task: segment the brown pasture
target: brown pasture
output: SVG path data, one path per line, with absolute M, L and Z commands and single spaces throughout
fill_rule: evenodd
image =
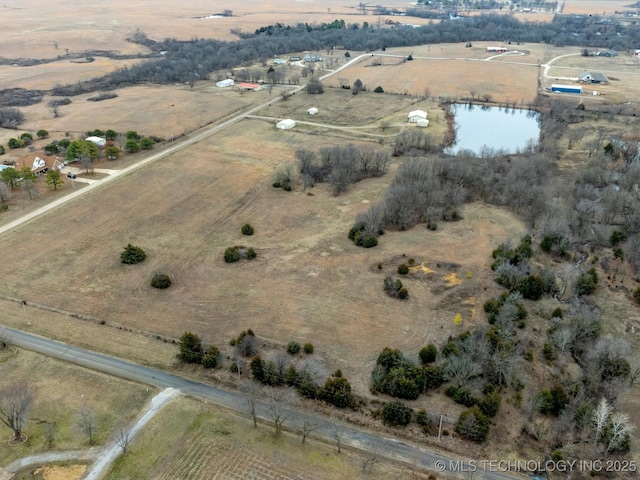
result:
M 179 337 L 186 329 L 200 334 L 206 342 L 220 345 L 250 326 L 258 335 L 284 343 L 292 338 L 302 342 L 311 341 L 330 364 L 343 369 L 359 392 L 367 391 L 368 373 L 379 350 L 388 344 L 414 352 L 429 341 L 439 342 L 455 331 L 452 318 L 462 309 L 464 325 L 475 323 L 476 292 L 490 282 L 486 266 L 492 248 L 507 237 L 519 237 L 523 228 L 513 215 L 482 205 L 471 205 L 464 210 L 466 221 L 441 225 L 436 233 L 419 226 L 407 232 L 387 232 L 376 249 L 366 250 L 355 247 L 345 236 L 356 215 L 380 198 L 394 173 L 355 185 L 344 195 L 335 198 L 323 184 L 313 189 L 313 197 L 299 191 L 288 193 L 270 187 L 270 177 L 275 167 L 294 158 L 295 148 L 313 148 L 334 143 L 334 139 L 280 131 L 261 121 L 245 121 L 191 148 L 175 154 L 88 195 L 83 199 L 8 234 L 0 246 L 0 255 L 13 259 L 0 265 L 0 290 L 10 295 L 172 337 Z M 403 254 L 422 262 L 458 262 L 462 285 L 445 287 L 425 277 L 406 280 L 412 298 L 405 303 L 386 297 L 382 291 L 383 275 L 393 273 Z M 227 246 L 240 244 L 255 247 L 259 257 L 250 263 L 224 264 L 221 255 Z M 119 263 L 119 252 L 128 242 L 142 246 L 149 255 L 145 263 L 130 267 Z M 148 285 L 154 272 L 170 274 L 175 284 L 167 291 L 157 291 Z M 240 225 L 249 222 L 257 229 L 251 238 L 240 235 Z M 382 271 L 373 267 L 383 262 Z

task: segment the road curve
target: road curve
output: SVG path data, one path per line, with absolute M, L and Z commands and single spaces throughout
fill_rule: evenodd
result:
M 228 391 L 158 370 L 146 367 L 49 339 L 6 327 L 0 325 L 0 333 L 10 344 L 47 355 L 67 362 L 122 378 L 156 386 L 162 388 L 174 388 L 187 395 L 202 399 L 240 413 L 247 413 L 247 397 L 240 393 Z M 455 476 L 457 471 L 469 472 L 477 467 L 472 477 L 478 479 L 510 480 L 524 477 L 511 472 L 485 471 L 467 460 L 433 452 L 401 440 L 385 437 L 344 424 L 339 424 L 324 417 L 313 413 L 303 412 L 293 408 L 287 408 L 285 415 L 287 419 L 286 428 L 294 431 L 300 428 L 304 422 L 311 423 L 318 427 L 314 435 L 328 442 L 333 441 L 337 428 L 342 445 L 392 460 L 430 470 Z M 270 404 L 259 399 L 256 403 L 257 416 L 264 421 L 270 422 Z

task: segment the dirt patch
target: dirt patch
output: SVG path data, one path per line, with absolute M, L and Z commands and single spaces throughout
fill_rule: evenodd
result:
M 79 480 L 87 469 L 87 465 L 71 465 L 67 466 L 51 466 L 39 467 L 34 471 L 34 475 L 39 475 L 44 480 Z

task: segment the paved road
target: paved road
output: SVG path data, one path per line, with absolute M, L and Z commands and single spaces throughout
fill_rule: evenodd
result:
M 244 414 L 248 413 L 246 396 L 240 393 L 228 391 L 171 374 L 79 348 L 71 345 L 37 336 L 6 327 L 0 327 L 2 335 L 13 345 L 38 352 L 71 363 L 119 377 L 163 388 L 174 388 L 186 394 Z M 385 437 L 330 420 L 322 416 L 287 407 L 282 414 L 288 418 L 285 427 L 294 431 L 300 428 L 306 422 L 314 424 L 317 428 L 313 435 L 334 443 L 337 430 L 342 445 L 358 449 L 373 455 L 439 472 L 445 471 L 451 474 L 462 465 L 461 459 L 436 453 L 400 440 Z M 473 473 L 473 478 L 503 480 L 523 478 L 515 473 L 480 471 Z M 256 410 L 258 417 L 265 421 L 270 422 L 272 403 L 260 400 L 256 400 Z M 465 462 L 467 470 L 472 467 Z M 467 479 L 469 474 L 460 474 Z

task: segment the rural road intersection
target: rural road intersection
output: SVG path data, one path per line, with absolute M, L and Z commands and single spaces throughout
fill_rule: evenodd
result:
M 115 376 L 165 389 L 169 388 L 177 390 L 184 394 L 248 415 L 247 397 L 241 393 L 229 391 L 154 369 L 93 352 L 60 342 L 29 334 L 2 326 L 1 333 L 12 345 L 30 350 L 71 363 Z M 325 417 L 288 407 L 284 415 L 288 418 L 285 427 L 293 431 L 297 430 L 306 422 L 317 426 L 313 435 L 327 442 L 333 442 L 337 433 L 340 437 L 341 445 L 363 451 L 368 454 L 434 471 L 455 475 L 470 471 L 467 461 L 454 457 L 436 453 L 403 441 L 378 435 L 330 420 Z M 478 470 L 473 472 L 473 478 L 480 479 L 510 480 L 524 477 L 514 473 L 497 471 L 483 471 L 478 465 Z M 269 422 L 271 403 L 256 399 L 256 414 L 263 421 Z

